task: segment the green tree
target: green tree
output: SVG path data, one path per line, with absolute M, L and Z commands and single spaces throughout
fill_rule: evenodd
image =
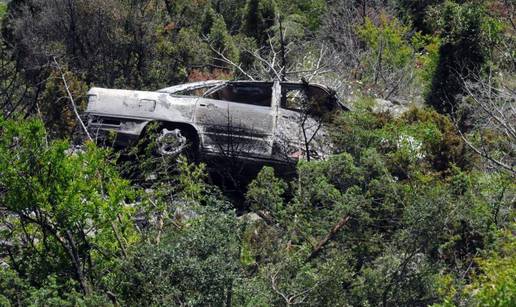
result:
M 243 10 L 242 1 L 236 0 L 211 0 L 211 7 L 219 14 L 223 16 L 225 22 L 228 26 L 228 31 L 232 34 L 238 31 L 241 25 L 242 19 L 242 14 Z
M 467 287 L 467 291 L 472 295 L 474 301 L 480 306 L 512 306 L 516 304 L 516 241 L 514 235 L 511 231 L 516 225 L 513 224 L 510 228 L 503 232 L 497 242 L 496 249 L 484 258 L 478 260 L 481 273 L 477 276 L 472 284 Z
M 239 304 L 291 304 L 296 303 L 338 305 L 396 305 L 400 306 L 428 305 L 439 301 L 439 281 L 443 270 L 453 272 L 451 279 L 458 284 L 471 273 L 468 268 L 478 251 L 486 247 L 496 229 L 507 225 L 511 218 L 510 179 L 504 174 L 488 175 L 454 166 L 452 161 L 457 161 L 462 156 L 452 143 L 446 144 L 454 130 L 448 118 L 430 110 L 414 110 L 396 120 L 361 109 L 344 114 L 335 129 L 335 145 L 345 152 L 331 157 L 325 161 L 300 161 L 297 167 L 297 176 L 286 185 L 283 180 L 275 177 L 271 169 L 264 169 L 249 187 L 248 201 L 261 218 L 244 235 L 246 263 L 252 268 L 257 266 L 257 273 L 242 284 L 238 285 L 235 298 Z M 451 157 L 445 165 L 438 164 L 441 155 Z
M 259 46 L 264 45 L 268 39 L 268 30 L 275 24 L 276 14 L 276 4 L 274 0 L 247 0 L 244 10 L 242 26 L 241 31 L 246 35 L 255 38 Z
M 424 0 L 420 1 L 402 0 L 396 0 L 396 5 L 400 13 L 401 17 L 405 19 L 408 23 L 412 23 L 415 29 L 424 32 L 422 33 L 430 34 L 434 29 L 429 24 L 426 19 L 428 11 L 433 6 L 440 4 L 444 2 L 444 0 Z
M 464 82 L 468 81 L 481 75 L 484 66 L 490 59 L 490 50 L 496 41 L 495 37 L 500 34 L 499 22 L 490 17 L 484 4 L 475 2 L 468 2 L 460 4 L 448 0 L 436 8 L 427 17 L 435 24 L 434 31 L 439 33 L 442 39 L 442 44 L 439 51 L 439 61 L 432 82 L 432 86 L 426 101 L 440 112 L 449 113 L 454 112 L 457 104 L 458 95 L 464 94 Z
M 198 306 L 205 305 L 224 305 L 231 297 L 233 283 L 238 277 L 239 260 L 238 256 L 239 248 L 239 240 L 235 231 L 238 227 L 236 217 L 214 209 L 193 206 L 187 209 L 195 212 L 195 216 L 182 223 L 178 220 L 166 228 L 159 244 L 155 244 L 143 242 L 132 251 L 127 259 L 122 263 L 114 281 L 113 289 L 125 304 L 134 305 L 168 305 L 185 304 Z
M 4 3 L 0 3 L 0 19 L 3 23 L 3 18 L 7 11 L 7 5 Z
M 223 56 L 236 63 L 238 60 L 239 55 L 238 50 L 235 45 L 233 39 L 229 34 L 227 30 L 226 25 L 222 16 L 217 14 L 214 19 L 211 26 L 209 34 L 209 40 L 212 48 L 224 55 Z M 223 62 L 215 64 L 221 66 L 228 65 Z M 214 55 L 214 57 L 218 58 L 218 55 Z
M 299 17 L 303 20 L 303 23 L 306 28 L 312 31 L 316 31 L 320 26 L 327 11 L 327 5 L 326 1 L 316 0 L 317 1 L 310 0 L 290 1 L 280 0 L 276 2 L 278 7 L 278 11 L 283 17 L 287 17 L 287 15 L 295 15 Z
M 2 175 L 0 179 L 0 201 L 4 210 L 1 219 L 3 225 L 10 225 L 2 230 L 1 240 L 9 245 L 9 256 L 8 265 L 31 287 L 42 288 L 45 277 L 55 273 L 57 285 L 62 289 L 58 293 L 65 293 L 76 290 L 85 295 L 91 294 L 97 284 L 110 268 L 114 259 L 124 254 L 134 237 L 133 227 L 130 219 L 133 211 L 126 203 L 134 195 L 126 181 L 119 178 L 114 166 L 107 159 L 108 152 L 97 148 L 92 144 L 87 144 L 83 150 L 74 151 L 67 141 L 53 141 L 49 142 L 41 121 L 35 120 L 24 122 L 0 120 L 0 168 Z
M 233 287 L 239 276 L 239 223 L 233 210 L 229 209 L 227 204 L 217 190 L 205 183 L 206 176 L 204 165 L 188 164 L 185 158 L 180 158 L 177 164 L 177 174 L 169 180 L 164 180 L 152 187 L 152 191 L 147 191 L 147 199 L 141 206 L 146 213 L 147 226 L 142 229 L 142 240 L 128 250 L 128 257 L 121 259 L 116 271 L 110 276 L 106 286 L 116 293 L 121 303 L 132 305 L 173 305 L 184 304 L 197 306 L 212 305 L 223 305 L 231 301 Z

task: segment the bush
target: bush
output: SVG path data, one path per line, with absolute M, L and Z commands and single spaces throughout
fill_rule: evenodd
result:
M 0 202 L 2 206 L 0 241 L 8 247 L 10 256 L 6 261 L 8 268 L 17 275 L 13 280 L 22 280 L 22 287 L 49 290 L 45 284 L 46 277 L 52 275 L 56 277 L 52 282 L 59 290 L 55 294 L 47 294 L 54 297 L 75 291 L 87 296 L 91 294 L 96 284 L 110 266 L 119 253 L 123 253 L 127 245 L 131 243 L 135 235 L 131 219 L 133 209 L 125 204 L 134 196 L 133 190 L 128 186 L 128 182 L 120 178 L 113 164 L 107 159 L 108 151 L 97 148 L 90 143 L 80 150 L 74 150 L 67 141 L 48 141 L 42 122 L 38 120 L 18 121 L 0 119 Z M 19 294 L 22 300 L 27 298 L 30 293 Z

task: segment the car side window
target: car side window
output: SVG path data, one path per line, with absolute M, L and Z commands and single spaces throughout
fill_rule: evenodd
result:
M 287 109 L 295 111 L 301 111 L 306 110 L 308 104 L 309 99 L 310 101 L 309 93 L 306 86 L 298 85 L 283 84 L 281 88 L 281 107 Z
M 298 89 L 291 89 L 289 90 L 282 91 L 282 93 L 281 106 L 286 109 L 297 111 L 303 110 L 303 109 L 308 98 L 305 91 Z
M 230 83 L 210 94 L 206 97 L 208 98 L 252 105 L 266 107 L 270 107 L 272 99 L 272 84 L 267 83 L 261 84 L 238 84 Z
M 315 86 L 296 84 L 283 84 L 281 92 L 281 107 L 287 109 L 300 112 L 307 112 L 316 115 L 320 115 L 331 110 L 332 100 L 329 94 L 320 88 Z

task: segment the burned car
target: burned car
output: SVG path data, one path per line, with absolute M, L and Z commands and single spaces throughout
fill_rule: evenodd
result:
M 141 91 L 93 88 L 88 93 L 88 128 L 93 137 L 101 139 L 107 132 L 116 132 L 115 143 L 120 146 L 130 146 L 145 135 L 150 122 L 156 122 L 159 128 L 156 150 L 159 155 L 174 155 L 188 150 L 200 156 L 228 156 L 246 159 L 288 163 L 304 157 L 322 158 L 331 152 L 331 147 L 324 124 L 325 118 L 336 110 L 347 110 L 347 107 L 339 102 L 334 91 L 324 86 L 305 82 L 225 81 L 214 80 L 190 83 L 174 86 L 156 91 Z

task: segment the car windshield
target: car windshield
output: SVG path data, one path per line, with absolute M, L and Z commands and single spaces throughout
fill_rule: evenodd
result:
M 158 90 L 158 92 L 167 93 L 173 95 L 199 96 L 203 95 L 210 90 L 225 83 L 227 81 L 219 80 L 212 80 L 208 81 L 204 81 L 182 84 L 166 88 Z

